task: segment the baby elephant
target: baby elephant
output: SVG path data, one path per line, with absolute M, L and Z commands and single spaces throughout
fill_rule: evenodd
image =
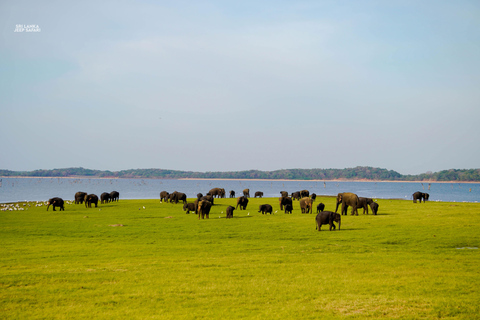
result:
M 371 202 L 370 205 L 372 211 L 374 215 L 377 215 L 379 205 L 377 205 L 379 204 L 375 202 Z
M 54 197 L 54 198 L 49 199 L 48 203 L 47 210 L 48 211 L 50 205 L 52 205 L 53 209 L 53 211 L 55 211 L 55 207 L 59 207 L 61 212 L 62 211 L 66 210 L 64 208 L 64 201 L 63 199 L 58 197 Z
M 269 213 L 272 214 L 273 209 L 271 205 L 267 204 L 263 204 L 265 205 L 260 205 L 259 207 L 259 211 L 257 212 L 261 212 L 263 214 Z
M 334 221 L 338 223 L 339 230 L 340 230 L 341 220 L 341 216 L 340 214 L 328 211 L 323 211 L 319 213 L 318 213 L 316 217 L 316 229 L 321 232 L 321 226 L 324 225 L 328 224 L 330 227 L 330 232 L 332 229 L 332 227 L 335 231 L 335 226 Z
M 227 219 L 232 218 L 233 218 L 233 212 L 235 209 L 236 208 L 232 206 L 228 206 L 226 210 L 226 217 Z
M 323 203 L 319 203 L 317 206 L 317 213 L 324 211 L 325 205 Z
M 292 204 L 288 204 L 284 206 L 285 212 L 285 214 L 292 214 L 293 207 Z
M 183 210 L 187 212 L 185 213 L 188 214 L 191 212 L 189 211 L 194 211 L 195 213 L 195 204 L 193 203 L 185 203 L 183 206 Z

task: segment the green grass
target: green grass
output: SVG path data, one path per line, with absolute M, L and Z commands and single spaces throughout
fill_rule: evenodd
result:
M 471 203 L 416 203 L 399 200 L 379 200 L 379 215 L 342 216 L 341 231 L 328 231 L 328 226 L 323 226 L 321 233 L 315 230 L 314 214 L 301 214 L 296 200 L 293 214 L 260 215 L 258 204 L 269 203 L 278 211 L 278 199 L 251 199 L 246 211 L 235 210 L 233 219 L 225 220 L 225 207 L 235 203 L 233 199 L 217 199 L 208 220 L 198 220 L 195 214 L 185 215 L 181 205 L 161 203 L 157 200 L 124 200 L 89 209 L 81 205 L 67 205 L 64 212 L 33 206 L 24 211 L 0 211 L 0 319 L 11 319 L 321 319 L 479 319 L 480 249 L 469 249 L 480 247 L 480 205 Z M 326 210 L 335 209 L 335 198 L 324 197 L 316 199 L 326 204 Z

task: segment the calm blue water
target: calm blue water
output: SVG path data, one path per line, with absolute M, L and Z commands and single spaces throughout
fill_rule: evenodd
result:
M 99 195 L 104 192 L 118 191 L 121 199 L 159 199 L 159 193 L 164 190 L 169 192 L 178 191 L 186 193 L 188 198 L 195 198 L 198 192 L 205 194 L 214 187 L 224 188 L 228 194 L 233 189 L 239 197 L 245 188 L 249 188 L 252 197 L 255 191 L 264 191 L 264 197 L 280 197 L 279 192 L 284 190 L 289 193 L 305 189 L 320 195 L 336 195 L 340 192 L 352 192 L 364 197 L 387 199 L 411 199 L 411 195 L 417 191 L 430 193 L 430 201 L 467 202 L 480 202 L 480 184 L 462 183 L 431 183 L 430 188 L 428 183 L 386 182 L 351 182 L 321 181 L 263 181 L 241 180 L 183 180 L 161 179 L 78 179 L 56 178 L 0 178 L 0 202 L 7 202 L 47 200 L 53 197 L 60 197 L 66 200 L 73 200 L 75 192 L 82 191 Z

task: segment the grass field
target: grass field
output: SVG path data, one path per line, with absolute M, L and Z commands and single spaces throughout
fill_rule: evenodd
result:
M 341 230 L 331 231 L 324 225 L 321 232 L 315 230 L 315 214 L 300 214 L 298 201 L 294 202 L 294 213 L 288 216 L 279 211 L 272 216 L 257 213 L 259 204 L 269 203 L 279 210 L 278 200 L 273 198 L 251 199 L 246 211 L 235 210 L 233 219 L 225 219 L 225 207 L 234 204 L 235 199 L 217 199 L 208 220 L 198 220 L 195 214 L 185 215 L 180 204 L 161 203 L 157 200 L 123 200 L 88 209 L 83 205 L 66 205 L 66 211 L 46 211 L 46 207 L 26 206 L 26 211 L 0 211 L 0 319 L 303 319 L 480 319 L 480 205 L 475 203 L 414 203 L 403 200 L 379 200 L 379 215 L 342 216 Z M 335 210 L 335 198 L 319 197 L 315 203 L 324 202 L 327 210 Z

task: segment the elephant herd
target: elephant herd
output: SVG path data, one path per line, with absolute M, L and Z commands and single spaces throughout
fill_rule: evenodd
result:
M 363 208 L 363 214 L 369 214 L 369 207 L 374 215 L 377 215 L 379 206 L 372 198 L 358 197 L 355 193 L 346 192 L 337 194 L 335 212 L 329 211 L 324 211 L 325 207 L 324 203 L 319 203 L 316 207 L 316 229 L 320 231 L 322 225 L 329 225 L 331 231 L 336 229 L 334 222 L 338 224 L 339 230 L 341 223 L 341 215 L 347 215 L 348 208 L 351 207 L 351 215 L 358 215 L 358 209 Z M 215 198 L 225 198 L 226 192 L 224 188 L 212 188 L 205 196 L 201 193 L 197 193 L 197 199 L 192 203 L 188 203 L 186 194 L 181 192 L 175 191 L 171 193 L 164 191 L 160 192 L 160 202 L 183 203 L 183 209 L 188 214 L 193 211 L 198 215 L 198 219 L 208 219 Z M 314 209 L 314 204 L 316 197 L 315 193 L 310 194 L 309 190 L 301 190 L 289 194 L 285 191 L 280 191 L 279 203 L 280 209 L 287 214 L 291 214 L 293 210 L 293 201 L 298 199 L 301 212 L 303 214 L 313 213 Z M 250 189 L 244 189 L 243 196 L 236 198 L 236 207 L 230 205 L 226 209 L 226 218 L 233 218 L 233 214 L 234 210 L 246 210 L 249 201 L 250 193 Z M 85 207 L 91 208 L 92 202 L 97 208 L 99 199 L 97 195 L 84 192 L 77 192 L 75 195 L 75 204 L 80 204 L 85 203 Z M 101 194 L 100 201 L 102 204 L 119 200 L 119 192 L 113 191 L 109 193 L 105 192 Z M 55 197 L 48 200 L 47 212 L 51 205 L 54 212 L 56 207 L 60 208 L 60 211 L 65 210 L 63 198 Z M 414 203 L 429 200 L 429 194 L 418 191 L 412 195 Z M 273 214 L 273 207 L 269 204 L 263 204 L 259 206 L 259 213 L 266 214 Z M 260 191 L 256 191 L 253 196 L 262 198 L 264 194 Z M 235 198 L 235 191 L 231 190 L 229 193 L 231 198 Z M 341 203 L 341 210 L 340 214 L 336 213 Z
M 98 205 L 99 199 L 97 195 L 93 194 L 89 194 L 85 192 L 80 192 L 80 191 L 75 194 L 75 204 L 80 204 L 85 203 L 85 207 L 91 208 L 92 204 L 94 204 L 96 208 Z M 113 191 L 109 193 L 105 192 L 101 194 L 100 199 L 101 204 L 105 204 L 106 203 L 115 201 L 119 202 L 119 192 L 115 191 Z
M 342 204 L 341 209 L 341 215 L 347 215 L 348 206 L 352 206 L 352 215 L 358 215 L 358 209 L 363 207 L 363 214 L 368 213 L 368 207 L 370 206 L 373 214 L 377 216 L 379 205 L 370 198 L 360 197 L 353 193 L 345 193 L 338 193 L 336 200 L 336 208 L 335 212 L 337 212 L 340 204 Z
M 325 207 L 324 203 L 319 203 L 316 207 L 316 220 L 317 230 L 321 231 L 321 225 L 328 224 L 331 230 L 336 228 L 333 222 L 337 222 L 339 230 L 341 222 L 341 214 L 345 216 L 350 205 L 352 208 L 352 214 L 358 215 L 358 208 L 364 208 L 364 214 L 368 212 L 368 205 L 375 216 L 378 211 L 378 204 L 370 198 L 362 198 L 352 193 L 340 193 L 337 197 L 335 212 L 329 211 L 324 211 Z M 179 201 L 183 201 L 183 209 L 186 213 L 195 212 L 199 219 L 208 219 L 215 197 L 225 197 L 225 190 L 220 188 L 213 188 L 205 196 L 201 193 L 197 194 L 197 199 L 193 202 L 188 202 L 184 193 L 176 191 L 172 193 L 165 191 L 160 192 L 160 202 L 178 203 Z M 298 199 L 300 208 L 302 214 L 314 213 L 314 204 L 316 197 L 315 193 L 310 194 L 309 190 L 303 190 L 289 194 L 285 191 L 280 191 L 279 203 L 280 209 L 287 214 L 291 214 L 293 210 L 293 201 Z M 236 207 L 230 205 L 226 209 L 226 218 L 232 218 L 234 210 L 246 210 L 249 200 L 249 189 L 244 189 L 243 196 L 236 198 Z M 274 214 L 272 204 L 260 204 L 258 212 L 264 214 Z M 256 191 L 255 197 L 262 197 L 264 192 Z M 236 194 L 233 190 L 229 192 L 231 198 Z M 341 213 L 337 213 L 340 204 L 342 204 Z
M 99 200 L 97 195 L 79 191 L 79 192 L 75 193 L 74 200 L 74 204 L 81 204 L 85 203 L 85 207 L 91 208 L 93 203 L 97 208 Z M 107 203 L 113 201 L 119 201 L 119 192 L 113 191 L 109 193 L 105 192 L 101 194 L 100 201 L 102 204 Z M 64 205 L 64 199 L 57 197 L 55 197 L 48 200 L 47 205 L 47 212 L 51 204 L 54 212 L 56 207 L 60 207 L 60 211 L 65 210 Z

